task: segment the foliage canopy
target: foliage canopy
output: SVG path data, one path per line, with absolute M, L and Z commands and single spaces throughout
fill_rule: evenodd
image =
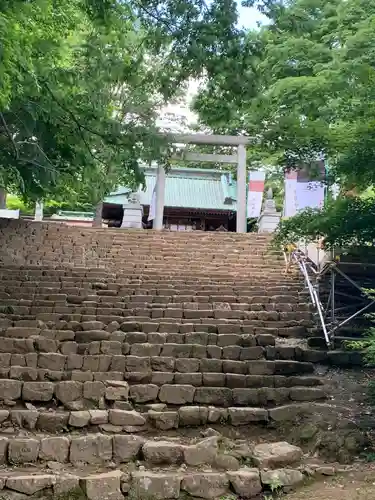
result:
M 311 161 L 322 155 L 329 159 L 329 170 L 331 181 L 338 181 L 344 189 L 356 186 L 359 192 L 375 183 L 375 36 L 375 3 L 371 0 L 265 0 L 261 1 L 249 0 L 244 4 L 251 6 L 257 5 L 270 21 L 258 31 L 249 31 L 244 38 L 240 61 L 234 61 L 236 72 L 232 76 L 231 71 L 209 79 L 207 84 L 201 90 L 194 104 L 202 122 L 217 132 L 236 133 L 243 131 L 254 138 L 254 145 L 249 154 L 249 159 L 288 167 Z M 313 214 L 316 221 L 310 225 L 309 213 L 283 225 L 283 234 L 290 228 L 294 234 L 313 236 L 317 232 L 329 235 L 328 241 L 340 243 L 344 238 L 364 240 L 360 235 L 369 236 L 366 224 L 375 225 L 375 219 L 371 219 L 370 204 L 357 200 L 329 203 L 321 214 Z M 338 223 L 338 213 L 349 225 L 351 233 Z M 348 210 L 360 210 L 361 216 L 353 221 Z M 342 239 L 336 232 L 343 230 Z
M 235 4 L 230 0 L 214 0 L 207 8 L 202 0 L 180 0 L 176 2 L 157 2 L 153 0 L 40 0 L 0 0 L 0 45 L 1 49 L 0 114 L 0 186 L 23 195 L 27 200 L 53 196 L 62 198 L 75 195 L 84 190 L 94 204 L 118 183 L 137 184 L 143 180 L 138 164 L 158 159 L 162 162 L 167 150 L 167 143 L 159 136 L 156 124 L 157 111 L 164 102 L 178 96 L 187 78 L 201 73 L 216 74 L 218 58 L 230 52 L 238 37 Z

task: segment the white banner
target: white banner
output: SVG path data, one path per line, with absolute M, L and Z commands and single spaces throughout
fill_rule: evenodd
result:
M 307 208 L 317 209 L 318 208 L 322 208 L 324 204 L 325 186 L 320 182 L 298 182 L 296 189 L 296 207 L 298 212 Z
M 297 171 L 292 171 L 285 174 L 285 185 L 284 208 L 284 217 L 292 217 L 298 212 L 307 208 L 322 208 L 324 204 L 325 188 L 324 184 L 318 181 L 302 182 L 297 182 Z
M 248 197 L 247 198 L 247 218 L 258 218 L 261 212 L 264 188 L 265 184 L 265 172 L 259 171 L 253 171 L 249 173 Z
M 286 175 L 285 179 L 284 192 L 285 190 L 284 199 L 284 210 L 283 217 L 290 217 L 294 216 L 297 212 L 297 198 L 296 194 L 297 190 L 297 178 L 287 177 Z
M 148 221 L 151 221 L 155 219 L 156 215 L 156 184 L 155 186 L 152 195 L 151 201 L 149 209 Z

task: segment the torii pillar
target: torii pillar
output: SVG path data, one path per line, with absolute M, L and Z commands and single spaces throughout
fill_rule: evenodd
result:
M 202 144 L 237 147 L 237 154 L 227 155 L 216 154 L 184 153 L 182 157 L 176 156 L 175 159 L 182 159 L 186 161 L 203 161 L 237 165 L 237 218 L 236 229 L 237 233 L 247 233 L 247 208 L 246 204 L 247 188 L 246 151 L 246 146 L 251 140 L 251 138 L 243 136 L 209 135 L 199 134 L 176 134 L 167 136 L 173 144 Z M 153 225 L 154 230 L 163 230 L 163 220 L 165 189 L 165 169 L 159 165 L 157 172 L 155 199 L 155 217 Z

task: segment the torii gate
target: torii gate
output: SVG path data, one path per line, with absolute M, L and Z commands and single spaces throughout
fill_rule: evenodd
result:
M 183 154 L 183 159 L 187 161 L 201 161 L 208 162 L 237 164 L 237 204 L 236 233 L 247 233 L 246 216 L 246 203 L 247 181 L 246 156 L 246 146 L 251 140 L 251 138 L 243 136 L 215 135 L 195 134 L 174 134 L 173 136 L 167 135 L 174 144 L 198 144 L 213 145 L 232 146 L 237 147 L 237 154 L 227 155 L 215 154 L 187 153 Z M 155 199 L 155 217 L 153 225 L 154 229 L 159 231 L 163 229 L 163 221 L 165 190 L 165 182 L 166 174 L 163 166 L 158 166 L 157 173 Z

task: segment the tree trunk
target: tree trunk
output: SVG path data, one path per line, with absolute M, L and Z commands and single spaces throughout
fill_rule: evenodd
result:
M 96 207 L 95 214 L 92 225 L 92 227 L 102 227 L 102 216 L 103 202 L 99 202 Z
M 0 209 L 6 209 L 7 192 L 6 191 L 4 188 L 0 188 Z

